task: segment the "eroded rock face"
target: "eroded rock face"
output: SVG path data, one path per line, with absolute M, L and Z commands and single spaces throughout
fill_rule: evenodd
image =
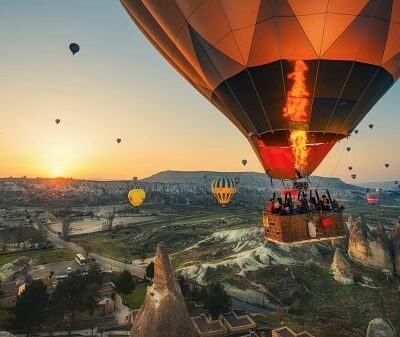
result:
M 357 219 L 351 230 L 349 239 L 348 254 L 352 260 L 370 268 L 378 269 L 383 270 L 381 269 L 393 270 L 393 263 L 391 251 L 391 244 L 382 225 L 378 224 L 374 230 L 371 230 L 361 222 L 361 219 Z
M 391 238 L 393 250 L 393 257 L 395 268 L 396 273 L 400 275 L 400 222 L 399 220 L 395 226 L 394 226 L 392 231 Z
M 335 280 L 343 284 L 352 284 L 353 282 L 353 275 L 349 263 L 343 255 L 340 249 L 341 248 L 336 248 L 332 264 L 332 269 Z
M 159 244 L 157 248 L 154 263 L 154 282 L 152 286 L 148 287 L 145 300 L 140 310 L 135 318 L 131 332 L 131 337 L 195 337 L 194 329 L 178 284 L 175 278 L 174 271 L 170 262 L 168 254 L 166 253 L 164 245 Z
M 376 318 L 376 319 L 371 320 L 368 326 L 367 334 L 366 337 L 394 337 L 396 336 L 395 332 L 391 326 L 384 320 L 380 318 Z

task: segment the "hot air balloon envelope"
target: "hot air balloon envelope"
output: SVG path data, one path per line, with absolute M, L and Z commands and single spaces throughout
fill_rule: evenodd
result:
M 79 53 L 80 47 L 77 43 L 71 43 L 69 46 L 69 48 L 73 55 L 75 55 L 78 51 Z
M 137 188 L 130 190 L 128 194 L 128 199 L 132 206 L 137 207 L 139 207 L 144 201 L 146 197 L 146 194 L 144 190 L 142 189 Z
M 348 168 L 351 172 L 353 168 L 352 167 L 352 166 L 349 166 Z
M 346 149 L 349 153 L 351 151 L 351 147 L 347 147 Z
M 214 180 L 213 181 L 211 185 L 211 190 L 216 199 L 221 206 L 224 207 L 230 202 L 233 196 L 236 192 L 236 188 L 234 180 L 228 177 L 219 177 Z
M 289 188 L 287 189 L 282 189 L 280 193 L 282 199 L 285 199 L 285 197 L 289 198 L 289 196 L 290 196 L 292 200 L 296 200 L 298 198 L 299 192 L 299 191 L 293 188 Z
M 374 205 L 379 203 L 379 196 L 377 194 L 373 193 L 368 193 L 367 196 L 367 200 L 368 204 Z
M 310 175 L 317 167 L 337 142 L 350 134 L 384 93 L 390 88 L 400 75 L 400 46 L 396 32 L 400 16 L 400 0 L 384 1 L 379 0 L 361 1 L 297 1 L 293 0 L 275 1 L 232 1 L 165 0 L 161 1 L 121 0 L 128 13 L 144 34 L 170 64 L 225 115 L 243 134 L 249 141 L 269 176 L 282 179 L 296 179 L 296 170 L 304 176 Z
M 121 139 L 119 138 L 116 139 L 116 140 L 118 144 L 121 143 Z
M 356 179 L 356 174 L 352 174 L 351 177 L 353 180 Z
M 60 123 L 60 119 L 56 119 L 55 122 L 57 124 L 59 124 Z
M 242 163 L 245 167 L 247 163 L 247 160 L 244 159 L 243 161 L 242 159 Z

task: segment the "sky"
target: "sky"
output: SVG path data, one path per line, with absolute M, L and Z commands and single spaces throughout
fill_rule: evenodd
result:
M 179 75 L 158 53 L 144 37 L 128 16 L 118 0 L 1 0 L 0 13 L 0 176 L 50 177 L 55 176 L 94 179 L 130 179 L 134 176 L 142 178 L 163 170 L 254 171 L 263 172 L 262 167 L 248 142 L 235 126 Z M 359 125 L 359 134 L 343 141 L 335 147 L 314 174 L 339 177 L 348 182 L 352 181 L 347 166 L 353 166 L 359 182 L 393 180 L 400 180 L 399 125 L 400 119 L 399 106 L 400 86 L 396 83 Z M 82 50 L 73 57 L 68 49 L 70 42 L 78 42 Z M 367 127 L 370 122 L 376 125 L 372 131 Z M 243 158 L 249 162 L 244 168 L 241 163 Z M 53 121 L 58 118 L 62 120 L 58 126 Z M 116 138 L 121 138 L 122 142 L 117 145 Z M 349 153 L 345 149 L 349 146 L 353 149 Z M 384 163 L 391 163 L 387 170 Z

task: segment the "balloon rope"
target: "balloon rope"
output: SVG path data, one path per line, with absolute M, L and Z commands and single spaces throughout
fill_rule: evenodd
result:
M 345 147 L 344 144 L 345 142 L 343 141 L 341 150 L 340 151 L 339 157 L 333 170 L 330 175 L 331 176 L 332 176 L 336 173 L 338 166 L 341 161 L 341 159 L 343 155 Z

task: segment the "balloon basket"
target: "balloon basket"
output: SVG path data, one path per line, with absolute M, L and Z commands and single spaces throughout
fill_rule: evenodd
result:
M 342 238 L 346 237 L 345 226 L 342 211 L 328 211 L 326 212 L 318 212 L 307 214 L 295 214 L 285 215 L 273 214 L 265 212 L 263 214 L 263 225 L 265 232 L 265 240 L 281 243 L 302 243 L 315 242 Z M 318 224 L 329 216 L 331 225 L 328 227 L 316 226 L 316 235 L 312 237 L 309 232 L 309 222 L 311 221 Z

